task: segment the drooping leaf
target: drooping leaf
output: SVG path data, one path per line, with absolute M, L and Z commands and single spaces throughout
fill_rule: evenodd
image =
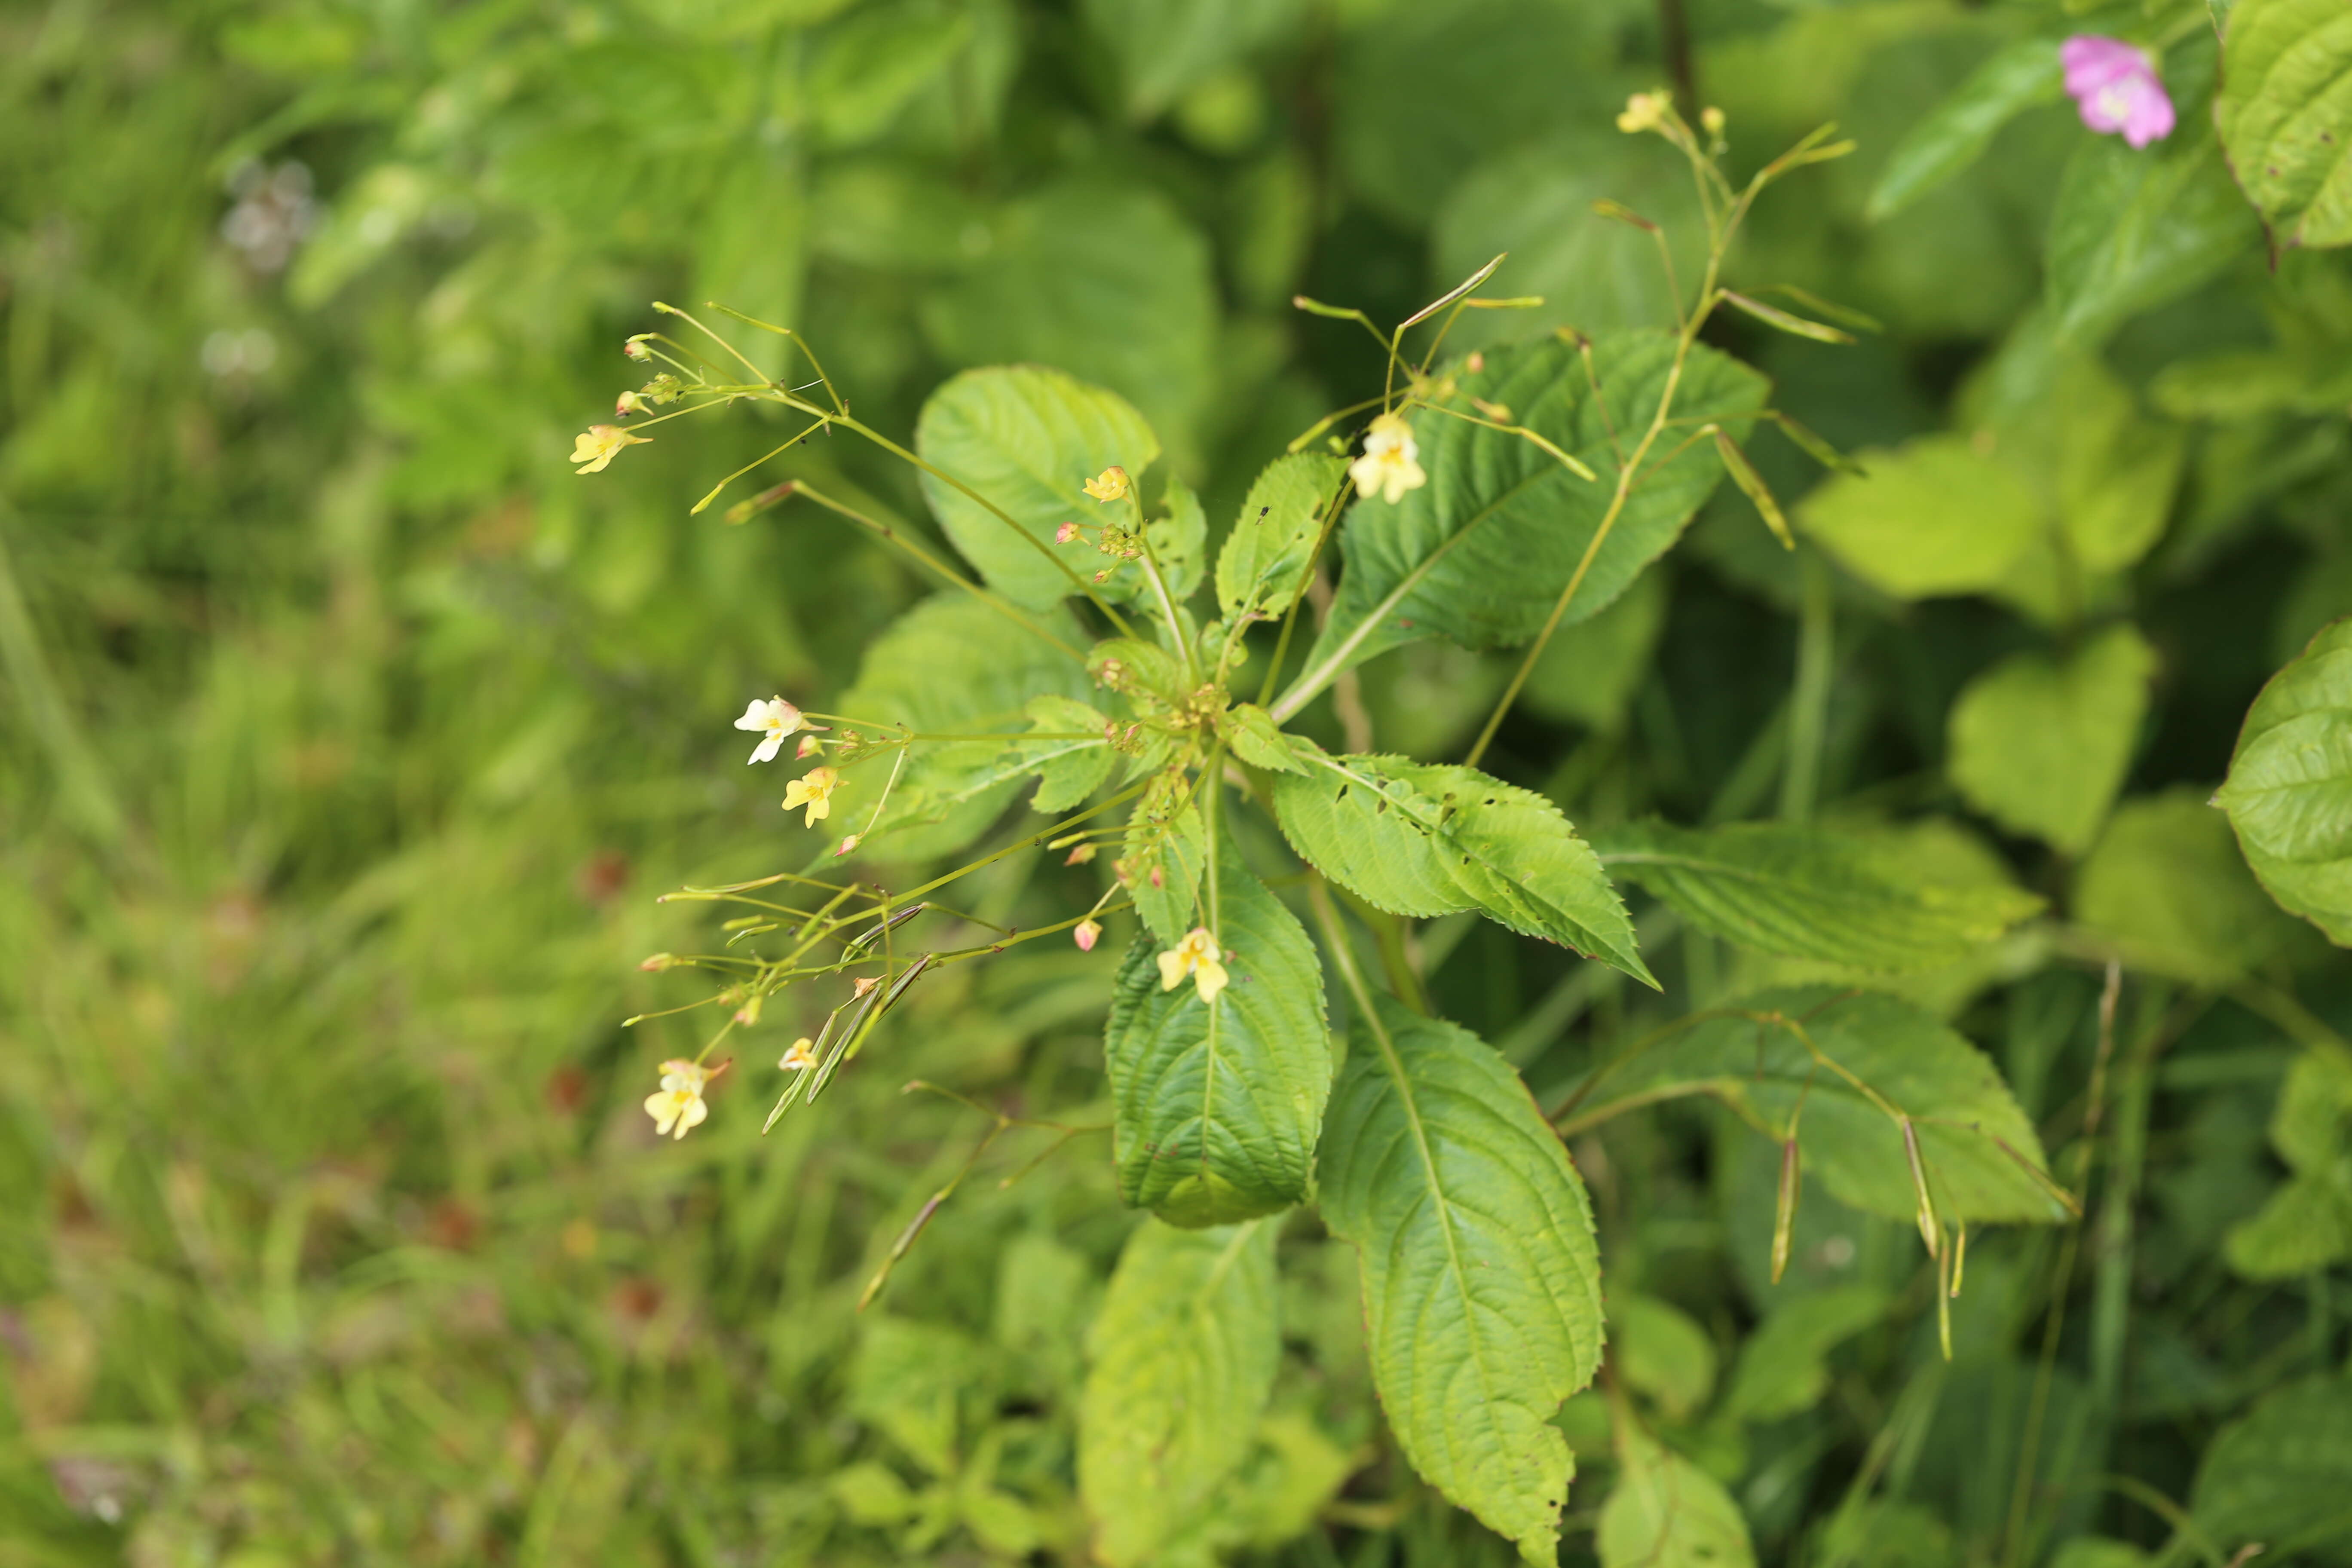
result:
M 2352 243 L 2352 19 L 2332 0 L 2240 0 L 2230 11 L 2224 47 L 2223 81 L 2215 110 L 2221 142 L 2239 182 L 2282 245 L 2325 247 Z
M 1105 735 L 1108 717 L 1088 705 L 1058 694 L 1033 699 L 1024 710 L 1040 739 L 1023 742 L 1019 750 L 1024 769 L 1036 773 L 1040 784 L 1031 802 L 1034 810 L 1047 814 L 1067 811 L 1081 804 L 1107 780 L 1118 758 Z
M 1489 352 L 1481 370 L 1457 374 L 1464 394 L 1510 408 L 1516 420 L 1587 464 L 1599 478 L 1582 479 L 1534 443 L 1481 426 L 1423 412 L 1414 425 L 1427 483 L 1394 504 L 1370 497 L 1350 507 L 1341 536 L 1346 568 L 1331 614 L 1308 658 L 1310 672 L 1345 668 L 1388 648 L 1436 636 L 1475 649 L 1524 644 L 1543 626 L 1611 509 L 1619 466 L 1612 438 L 1629 454 L 1654 414 L 1674 357 L 1675 337 L 1665 332 L 1638 331 L 1608 335 L 1593 343 L 1597 395 L 1576 348 L 1556 339 Z M 1722 474 L 1713 447 L 1699 444 L 1645 475 L 1616 518 L 1561 621 L 1569 625 L 1600 613 L 1672 542 Z M 1756 372 L 1704 346 L 1694 350 L 1679 384 L 1672 416 L 1685 421 L 1733 416 L 1762 407 L 1767 387 Z
M 1181 1231 L 1148 1218 L 1130 1235 L 1088 1338 L 1090 1363 L 1079 1412 L 1078 1475 L 1098 1561 L 1113 1568 L 1157 1562 L 1162 1543 L 1190 1527 L 1248 1454 L 1258 1417 L 1267 1400 L 1280 1353 L 1274 1256 L 1276 1226 L 1261 1224 Z
M 1749 823 L 1692 830 L 1654 821 L 1612 829 L 1596 842 L 1602 867 L 1639 882 L 1705 931 L 1765 951 L 1884 972 L 1922 971 L 1949 963 L 1999 938 L 2007 928 L 2038 910 L 2042 900 L 2013 887 L 1992 885 L 1944 886 L 1919 880 L 1862 840 L 1826 828 L 1792 824 Z
M 1727 1005 L 1731 1016 L 1708 1016 L 1600 1074 L 1578 1114 L 1590 1119 L 1605 1107 L 1685 1093 L 1711 1093 L 1771 1138 L 1785 1138 L 1801 1100 L 1798 1132 L 1804 1170 L 1842 1202 L 1872 1214 L 1907 1219 L 1916 1211 L 1904 1141 L 1897 1122 L 1842 1073 L 1818 1060 L 1805 1041 L 1913 1121 L 1938 1212 L 1945 1218 L 2049 1223 L 2068 1212 L 2021 1163 L 2047 1172 L 2039 1138 L 1989 1059 L 1966 1039 L 1912 1005 L 1889 995 L 1807 986 L 1763 992 Z
M 1118 980 L 1106 1037 L 1106 1058 L 1114 1105 L 1113 1155 L 1121 1199 L 1177 1226 L 1198 1226 L 1247 1219 L 1291 1206 L 1307 1196 L 1313 1152 L 1330 1085 L 1331 1062 L 1319 961 L 1307 933 L 1286 909 L 1244 868 L 1228 845 L 1213 877 L 1202 879 L 1206 923 L 1227 953 L 1228 984 L 1204 1004 L 1191 978 L 1165 989 L 1156 958 L 1164 946 L 1147 932 L 1130 949 Z
M 1237 624 L 1246 612 L 1272 618 L 1286 612 L 1305 586 L 1307 563 L 1320 531 L 1323 510 L 1340 482 L 1346 465 L 1338 457 L 1306 451 L 1274 460 L 1256 478 L 1220 552 L 1215 570 L 1219 607 L 1226 621 Z
M 1475 909 L 1515 931 L 1563 944 L 1654 985 L 1637 952 L 1630 921 L 1593 852 L 1548 799 L 1465 767 L 1420 763 L 1392 756 L 1330 756 L 1302 739 L 1292 749 L 1307 764 L 1301 773 L 1278 776 L 1274 792 L 1275 813 L 1293 847 L 1332 879 L 1383 910 L 1422 918 Z
M 1743 1343 L 1724 1406 L 1725 1414 L 1755 1422 L 1776 1421 L 1809 1409 L 1824 1396 L 1831 1382 L 1825 1356 L 1837 1344 L 1885 1319 L 1890 1301 L 1884 1290 L 1857 1284 L 1809 1292 L 1781 1300 Z
M 2156 668 L 2155 651 L 2130 624 L 2116 622 L 2084 641 L 2062 660 L 2032 651 L 2014 656 L 1971 681 L 1949 710 L 1950 773 L 1954 784 L 1973 806 L 2012 833 L 2035 835 L 2067 854 L 2081 854 L 2094 842 L 2129 767 Z
M 2323 1560 L 2342 1562 L 2352 1517 L 2352 1379 L 2325 1373 L 2280 1388 L 2214 1436 L 2200 1458 L 2189 1509 L 2198 1524 L 2227 1552 L 2259 1542 L 2272 1557 L 2294 1558 L 2302 1548 L 2332 1547 Z
M 1916 123 L 1891 152 L 1867 203 L 1866 215 L 1873 222 L 1885 219 L 1976 163 L 2005 124 L 2027 109 L 2061 99 L 2063 77 L 2057 40 L 2034 36 L 2016 40 L 1999 49 Z
M 856 685 L 839 700 L 842 712 L 930 733 L 1001 734 L 1027 728 L 1026 705 L 1049 695 L 1076 703 L 1091 690 L 1084 671 L 1068 655 L 970 595 L 950 591 L 919 604 L 867 647 Z M 865 838 L 861 852 L 907 861 L 953 851 L 975 837 L 1005 806 L 1030 769 L 1020 752 L 994 741 L 918 744 L 908 757 L 879 826 Z M 892 763 L 881 757 L 851 769 L 835 804 L 835 823 L 861 823 L 884 787 Z M 1065 614 L 1044 615 L 1042 623 L 1074 645 L 1083 637 Z
M 1080 489 L 1085 480 L 1115 464 L 1138 476 L 1160 456 L 1159 440 L 1134 408 L 1117 395 L 1054 370 L 1016 364 L 968 371 L 947 381 L 926 401 L 919 420 L 915 445 L 921 458 L 1010 515 L 1011 524 L 981 502 L 929 473 L 921 477 L 925 497 L 950 540 L 992 587 L 1020 605 L 1041 608 L 1079 590 L 1076 583 L 1055 564 L 1056 551 L 1068 557 L 1073 573 L 1097 556 L 1054 542 L 1056 528 L 1096 506 Z
M 2273 676 L 2255 700 L 2242 728 L 2227 781 L 2214 800 L 2227 813 L 2248 864 L 2279 905 L 2314 922 L 2337 945 L 2352 945 L 2352 620 L 2339 620 L 2323 629 L 2297 658 Z
M 2260 242 L 2260 229 L 2231 179 L 2213 135 L 2184 130 L 2160 147 L 2135 151 L 2115 137 L 2085 137 L 2069 163 L 2056 201 L 2046 263 L 2048 303 L 2060 335 L 2095 342 L 2130 316 L 2189 293 Z
M 1372 1372 L 1391 1428 L 1416 1469 L 1445 1496 L 1517 1544 L 1528 1563 L 1551 1564 L 1573 1458 L 1552 1418 L 1565 1398 L 1589 1384 L 1599 1363 L 1603 1329 L 1598 1261 L 1589 1203 L 1566 1153 L 1514 1072 L 1475 1036 L 1375 995 L 1374 1011 L 1355 1020 L 1348 1061 L 1335 1091 L 1321 1155 L 1323 1215 L 1334 1233 L 1358 1245 Z
M 1937 435 L 1914 440 L 1896 451 L 1862 453 L 1863 475 L 1836 474 L 1801 504 L 1798 527 L 1855 574 L 1888 593 L 1906 599 L 1981 592 L 1996 586 L 2033 542 L 2042 518 L 2041 503 L 2030 487 L 2008 467 L 1961 436 Z
M 2077 877 L 2073 902 L 2076 921 L 2112 943 L 2132 965 L 2202 984 L 2225 985 L 2273 954 L 2294 929 L 2264 895 L 2231 840 L 2226 820 L 2200 791 L 2179 789 L 2126 802 L 2118 808 Z
M 1596 1545 L 1602 1568 L 1754 1568 L 1755 1553 L 1745 1520 L 1734 1500 L 1712 1476 L 1642 1432 L 1628 1430 L 1618 1434 L 1619 1476 L 1598 1521 Z

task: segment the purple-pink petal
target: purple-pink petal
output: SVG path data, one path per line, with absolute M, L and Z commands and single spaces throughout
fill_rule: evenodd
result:
M 2149 56 L 2142 49 L 2116 38 L 2080 34 L 2063 41 L 2060 52 L 2067 92 L 2076 100 L 2082 120 L 2089 129 L 2103 133 L 2122 133 L 2130 145 L 2138 149 L 2168 135 L 2175 126 L 2175 111 Z

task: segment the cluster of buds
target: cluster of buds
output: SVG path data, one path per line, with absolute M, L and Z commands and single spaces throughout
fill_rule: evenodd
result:
M 677 401 L 685 390 L 684 384 L 674 374 L 665 372 L 656 375 L 640 389 L 623 392 L 615 402 L 615 416 L 623 418 Z
M 1114 720 L 1106 721 L 1104 728 L 1104 740 L 1110 748 L 1120 754 L 1131 756 L 1140 755 L 1144 749 L 1141 734 L 1143 727 L 1140 722 L 1130 722 L 1124 725 Z

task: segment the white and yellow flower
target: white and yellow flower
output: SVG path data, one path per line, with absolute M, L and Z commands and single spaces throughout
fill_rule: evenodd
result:
M 1194 928 L 1171 950 L 1156 955 L 1162 980 L 1162 991 L 1172 990 L 1189 975 L 1193 981 L 1202 1003 L 1212 1003 L 1229 982 L 1228 974 L 1221 961 L 1222 952 L 1213 935 L 1204 928 Z
M 786 811 L 805 806 L 804 826 L 813 827 L 818 820 L 829 816 L 831 810 L 831 797 L 840 786 L 841 781 L 838 772 L 831 767 L 820 766 L 789 784 L 782 804 Z
M 798 708 L 778 696 L 771 699 L 751 700 L 744 712 L 734 723 L 736 730 L 764 733 L 764 737 L 749 760 L 752 764 L 772 760 L 779 752 L 786 738 L 807 726 Z
M 803 1037 L 793 1042 L 780 1060 L 779 1067 L 785 1071 L 799 1072 L 807 1070 L 818 1064 L 813 1039 Z
M 597 425 L 575 437 L 575 448 L 569 460 L 581 466 L 575 471 L 583 475 L 603 470 L 624 447 L 634 444 L 649 444 L 652 438 L 635 435 L 610 425 Z
M 1385 413 L 1373 420 L 1364 438 L 1362 454 L 1349 469 L 1359 492 L 1368 497 L 1376 496 L 1393 505 L 1408 491 L 1421 487 L 1427 481 L 1425 473 L 1417 461 L 1417 448 L 1409 422 L 1398 416 Z
M 662 1062 L 661 1089 L 646 1100 L 643 1107 L 656 1123 L 656 1136 L 668 1135 L 679 1140 L 708 1118 L 708 1108 L 701 1093 L 712 1074 L 695 1061 L 673 1059 Z

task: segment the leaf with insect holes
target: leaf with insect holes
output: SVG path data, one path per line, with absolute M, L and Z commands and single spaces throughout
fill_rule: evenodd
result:
M 1600 1363 L 1603 1318 L 1597 1251 L 1589 1201 L 1565 1151 L 1510 1067 L 1476 1036 L 1377 995 L 1352 1026 L 1349 1058 L 1334 1092 L 1321 1153 L 1322 1212 L 1331 1232 L 1358 1246 L 1368 1343 L 1375 1383 L 1393 1432 L 1416 1469 L 1449 1500 L 1517 1543 L 1528 1563 L 1551 1564 L 1573 1457 L 1553 1418 L 1565 1399 L 1590 1383 Z
M 1753 823 L 1693 829 L 1651 821 L 1610 829 L 1596 843 L 1601 865 L 1612 873 L 1641 883 L 1703 931 L 1759 950 L 1888 973 L 1919 972 L 1948 964 L 1998 939 L 2009 927 L 2041 909 L 2041 899 L 2008 885 L 1941 886 L 1922 881 L 1860 839 L 1810 825 Z
M 1784 1138 L 1800 1104 L 1799 1139 L 1804 1168 L 1842 1202 L 1874 1214 L 1907 1219 L 1915 1214 L 1914 1190 L 1901 1130 L 1872 1095 L 1913 1119 L 1937 1210 L 1947 1219 L 2054 1223 L 2069 1212 L 2049 1191 L 2042 1145 L 1996 1069 L 1975 1046 L 1924 1012 L 1890 995 L 1805 986 L 1763 992 L 1730 1004 L 1728 1016 L 1708 1016 L 1598 1075 L 1566 1126 L 1600 1119 L 1608 1110 L 1684 1094 L 1712 1094 L 1770 1137 Z
M 1237 624 L 1244 613 L 1270 618 L 1286 612 L 1304 588 L 1308 561 L 1322 528 L 1323 513 L 1344 477 L 1346 463 L 1331 455 L 1309 452 L 1277 458 L 1257 476 L 1220 552 L 1215 574 L 1219 607 L 1225 619 Z
M 1472 649 L 1518 647 L 1539 632 L 1609 514 L 1622 451 L 1629 458 L 1647 429 L 1675 360 L 1673 334 L 1631 331 L 1595 340 L 1592 361 L 1598 393 L 1576 348 L 1556 339 L 1486 353 L 1481 369 L 1452 371 L 1463 396 L 1509 408 L 1513 418 L 1589 466 L 1600 477 L 1584 480 L 1529 440 L 1424 409 L 1412 418 L 1428 482 L 1396 503 L 1360 499 L 1349 509 L 1341 537 L 1346 569 L 1331 612 L 1307 661 L 1309 675 L 1339 671 L 1402 644 L 1438 636 Z M 1561 622 L 1572 625 L 1600 612 L 1674 542 L 1721 475 L 1721 461 L 1709 443 L 1685 444 L 1696 422 L 1735 418 L 1762 408 L 1768 386 L 1763 376 L 1704 345 L 1693 350 L 1680 377 L 1671 416 L 1685 423 L 1662 432 L 1643 460 L 1641 480 L 1612 523 Z
M 1078 1486 L 1093 1527 L 1095 1557 L 1109 1568 L 1158 1563 L 1163 1545 L 1189 1529 L 1250 1452 L 1246 1439 L 1267 1401 L 1280 1358 L 1275 1247 L 1279 1226 L 1264 1223 L 1183 1231 L 1147 1218 L 1129 1237 L 1087 1338 L 1090 1363 L 1078 1411 Z
M 2222 86 L 2214 110 L 2222 142 L 2241 186 L 2284 246 L 2330 247 L 2352 244 L 2352 17 L 2340 0 L 2239 0 L 2228 12 Z
M 1330 1084 L 1331 1062 L 1319 961 L 1298 921 L 1244 867 L 1229 844 L 1202 888 L 1204 923 L 1225 952 L 1229 984 L 1204 1003 L 1190 978 L 1166 988 L 1157 957 L 1169 944 L 1146 933 L 1130 948 L 1118 980 L 1106 1037 L 1106 1059 L 1114 1107 L 1113 1157 L 1121 1199 L 1178 1226 L 1199 1226 L 1247 1219 L 1292 1206 L 1308 1196 L 1313 1152 Z
M 1420 919 L 1475 909 L 1513 930 L 1562 944 L 1654 985 L 1638 953 L 1631 922 L 1592 850 L 1549 800 L 1467 767 L 1420 763 L 1394 756 L 1331 756 L 1304 739 L 1293 738 L 1293 751 L 1308 765 L 1275 780 L 1276 816 L 1294 849 L 1326 875 L 1379 909 Z

